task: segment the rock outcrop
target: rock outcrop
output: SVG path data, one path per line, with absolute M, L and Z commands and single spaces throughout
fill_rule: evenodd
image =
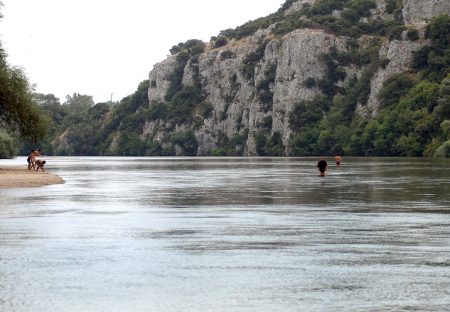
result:
M 383 85 L 384 81 L 396 74 L 398 74 L 409 68 L 413 53 L 419 49 L 427 43 L 427 40 L 413 41 L 403 41 L 395 40 L 393 41 L 384 43 L 379 52 L 380 59 L 388 60 L 388 65 L 384 68 L 379 68 L 373 77 L 370 83 L 370 95 L 368 101 L 363 106 L 360 102 L 357 108 L 357 113 L 362 116 L 369 117 L 375 117 L 379 108 L 379 101 L 377 96 Z
M 273 131 L 278 131 L 283 134 L 283 141 L 286 146 L 291 133 L 287 120 L 287 116 L 292 110 L 294 105 L 300 101 L 311 100 L 320 93 L 320 89 L 313 87 L 308 87 L 306 82 L 309 78 L 315 81 L 322 79 L 326 70 L 326 66 L 320 59 L 321 54 L 328 51 L 330 47 L 336 47 L 341 50 L 345 50 L 345 39 L 328 34 L 321 30 L 302 29 L 290 33 L 283 37 L 279 48 L 276 49 L 277 54 L 271 53 L 270 56 L 277 55 L 277 70 L 275 82 L 273 89 L 274 93 L 273 102 Z
M 425 23 L 429 19 L 437 15 L 450 12 L 450 1 L 446 0 L 403 0 L 403 17 L 406 24 L 410 24 Z
M 182 86 L 200 87 L 205 97 L 204 102 L 212 105 L 212 114 L 204 117 L 201 123 L 195 127 L 195 135 L 198 142 L 198 155 L 207 155 L 218 145 L 219 137 L 224 135 L 229 138 L 238 135 L 245 137 L 244 155 L 257 155 L 256 135 L 263 130 L 268 131 L 268 136 L 279 133 L 286 148 L 284 154 L 289 154 L 289 141 L 292 136 L 289 120 L 289 115 L 297 102 L 311 100 L 316 96 L 322 94 L 322 90 L 314 83 L 324 78 L 328 66 L 320 57 L 333 47 L 342 52 L 347 51 L 350 38 L 345 36 L 338 36 L 321 29 L 304 28 L 294 30 L 282 36 L 274 36 L 271 31 L 276 25 L 272 25 L 266 29 L 260 29 L 252 35 L 241 39 L 234 39 L 219 48 L 214 48 L 212 44 L 206 46 L 205 51 L 197 56 L 195 62 L 191 60 L 185 65 L 182 75 Z M 358 103 L 355 113 L 370 119 L 377 114 L 379 107 L 377 96 L 385 80 L 408 69 L 412 58 L 412 53 L 428 43 L 425 39 L 411 40 L 405 39 L 385 40 L 379 51 L 379 58 L 388 61 L 387 65 L 376 70 L 370 81 L 370 93 L 366 103 Z M 150 86 L 148 93 L 150 105 L 166 101 L 165 97 L 173 81 L 173 74 L 178 65 L 176 56 L 174 55 L 155 65 L 149 76 Z M 445 12 L 450 13 L 450 2 L 446 0 L 403 0 L 403 18 L 406 24 L 419 24 L 436 15 Z M 157 142 L 163 142 L 169 131 L 182 131 L 190 125 L 175 124 L 161 120 L 146 122 L 142 137 L 150 137 Z M 305 6 L 314 4 L 316 0 L 300 0 L 295 2 L 283 13 L 287 16 L 300 10 Z M 377 6 L 372 13 L 376 18 L 393 19 L 393 16 L 385 12 L 386 3 L 382 0 L 377 0 Z M 242 69 L 247 57 L 262 47 L 264 53 L 247 69 L 248 77 Z M 346 78 L 361 76 L 366 67 L 345 66 Z M 262 100 L 261 94 L 269 95 L 268 99 Z M 269 129 L 265 125 L 269 119 L 271 123 Z M 332 13 L 339 17 L 339 12 Z M 273 80 L 269 79 L 274 72 Z
M 285 11 L 285 15 L 287 15 L 300 11 L 306 5 L 311 5 L 315 3 L 317 1 L 315 0 L 300 0 L 293 2 L 291 6 Z

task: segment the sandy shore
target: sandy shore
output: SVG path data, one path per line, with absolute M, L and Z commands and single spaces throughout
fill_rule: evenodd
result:
M 60 177 L 54 174 L 47 172 L 37 172 L 28 170 L 25 166 L 0 166 L 0 188 L 21 188 L 36 187 L 48 185 L 59 184 L 64 183 L 64 180 Z

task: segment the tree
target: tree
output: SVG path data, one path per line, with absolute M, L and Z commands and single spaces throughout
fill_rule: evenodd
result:
M 2 130 L 3 142 L 10 141 L 10 135 L 6 132 L 17 132 L 21 137 L 34 142 L 46 135 L 46 129 L 47 119 L 42 116 L 37 106 L 33 103 L 32 96 L 32 89 L 25 75 L 21 69 L 17 67 L 11 67 L 7 61 L 7 55 L 0 42 L 0 130 Z M 4 5 L 0 0 L 0 8 Z M 4 16 L 0 13 L 0 19 Z
M 378 95 L 379 100 L 381 101 L 382 107 L 390 106 L 398 103 L 401 97 L 403 96 L 414 86 L 415 82 L 413 78 L 404 73 L 398 74 L 391 77 L 386 80 L 383 84 L 383 86 Z
M 79 93 L 74 93 L 73 96 L 67 95 L 66 98 L 64 105 L 68 105 L 69 112 L 74 113 L 79 113 L 83 111 L 87 111 L 89 109 L 93 106 L 94 106 L 94 102 L 92 96 L 77 94 Z
M 44 114 L 51 118 L 54 123 L 59 125 L 67 114 L 67 109 L 60 104 L 60 100 L 52 94 L 48 94 L 34 93 L 33 96 L 35 103 L 40 107 Z
M 195 136 L 195 134 L 193 130 L 189 129 L 189 130 L 182 132 L 176 132 L 171 134 L 170 136 L 170 140 L 173 144 L 178 146 L 183 149 L 185 155 L 191 156 L 195 156 L 197 152 L 198 146 L 198 142 Z
M 6 133 L 1 131 L 0 132 L 0 158 L 12 158 L 15 154 L 15 150 L 14 139 Z
M 33 102 L 32 93 L 32 87 L 29 83 L 23 71 L 17 67 L 11 67 L 7 62 L 6 58 L 7 56 L 0 43 L 0 128 L 5 130 L 11 133 L 16 132 L 24 139 L 34 142 L 46 136 L 47 123 L 48 121 L 42 114 L 37 105 Z
M 447 49 L 449 45 L 450 41 L 450 16 L 446 14 L 443 14 L 436 17 L 431 20 L 427 27 L 427 37 L 432 40 L 435 46 L 440 49 Z

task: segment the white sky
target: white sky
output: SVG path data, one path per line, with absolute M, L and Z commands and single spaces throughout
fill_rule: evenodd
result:
M 96 103 L 110 100 L 117 101 L 134 92 L 141 81 L 145 80 L 155 64 L 165 59 L 173 45 L 192 39 L 199 39 L 208 42 L 211 36 L 216 36 L 222 30 L 236 27 L 250 20 L 265 16 L 278 10 L 286 0 L 101 0 L 0 0 L 3 4 L 0 10 L 4 17 L 0 21 L 0 40 L 7 53 L 10 65 L 22 67 L 31 83 L 36 85 L 36 91 L 45 94 L 51 93 L 60 98 L 62 104 L 65 100 L 65 96 L 75 93 L 92 95 Z

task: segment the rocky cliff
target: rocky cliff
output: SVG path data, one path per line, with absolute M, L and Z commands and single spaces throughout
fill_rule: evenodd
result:
M 385 81 L 394 75 L 408 70 L 414 52 L 429 43 L 424 34 L 427 19 L 441 13 L 450 13 L 450 2 L 443 0 L 416 0 L 390 1 L 378 0 L 366 10 L 352 6 L 352 1 L 341 1 L 346 4 L 324 9 L 319 0 L 286 1 L 282 13 L 246 37 L 222 34 L 212 39 L 200 53 L 191 53 L 181 61 L 180 53 L 184 52 L 182 48 L 165 60 L 155 65 L 149 75 L 150 85 L 148 92 L 150 108 L 165 104 L 175 106 L 183 105 L 183 100 L 176 101 L 183 90 L 197 90 L 200 95 L 195 103 L 190 103 L 190 118 L 179 119 L 159 115 L 146 121 L 141 138 L 166 146 L 175 145 L 176 154 L 185 154 L 185 149 L 167 139 L 174 133 L 180 133 L 192 130 L 198 143 L 196 155 L 209 155 L 224 144 L 231 144 L 233 149 L 244 155 L 261 155 L 260 145 L 271 141 L 282 150 L 282 155 L 291 155 L 293 137 L 300 131 L 293 126 L 292 115 L 299 102 L 309 105 L 322 95 L 333 105 L 337 96 L 345 97 L 349 92 L 340 91 L 352 84 L 361 85 L 366 95 L 358 97 L 352 110 L 353 117 L 370 119 L 377 115 L 379 108 L 378 94 Z M 352 21 L 359 26 L 342 27 L 340 23 Z M 360 59 L 355 60 L 350 57 L 356 53 Z M 365 55 L 368 50 L 377 57 Z M 368 62 L 363 57 L 372 57 Z M 224 39 L 219 45 L 218 38 Z M 355 20 L 354 15 L 360 10 Z
M 402 11 L 404 20 L 406 24 L 411 24 L 424 23 L 433 17 L 443 13 L 450 13 L 450 2 L 446 0 L 403 0 L 403 9 Z

